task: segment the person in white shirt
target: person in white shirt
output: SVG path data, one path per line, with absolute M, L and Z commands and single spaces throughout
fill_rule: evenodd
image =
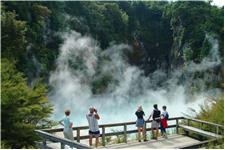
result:
M 73 125 L 72 121 L 71 123 L 70 120 L 69 116 L 70 114 L 70 110 L 66 110 L 65 113 L 66 117 L 65 115 L 65 119 L 64 117 L 63 119 L 59 121 L 60 124 L 64 126 L 64 128 L 63 133 L 65 138 L 70 140 L 74 140 L 72 127 Z
M 95 146 L 98 147 L 99 141 L 100 132 L 99 130 L 98 121 L 100 118 L 100 117 L 97 112 L 97 109 L 93 108 L 95 107 L 90 107 L 89 110 L 90 111 L 89 114 L 86 115 L 87 121 L 88 119 L 89 129 L 89 145 L 92 146 L 92 138 L 95 137 L 96 139 L 96 141 Z

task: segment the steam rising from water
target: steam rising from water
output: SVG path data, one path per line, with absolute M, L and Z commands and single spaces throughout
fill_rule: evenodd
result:
M 218 41 L 207 35 L 205 36 L 212 45 L 209 57 L 203 59 L 202 63 L 196 64 L 192 62 L 180 69 L 174 70 L 172 74 L 168 76 L 163 70 L 157 70 L 148 77 L 144 76 L 143 72 L 144 71 L 135 66 L 131 66 L 127 61 L 125 53 L 132 50 L 131 46 L 123 44 L 117 45 L 113 45 L 104 50 L 101 50 L 96 41 L 90 37 L 82 35 L 76 32 L 72 31 L 63 35 L 64 42 L 61 46 L 60 53 L 56 63 L 57 63 L 57 67 L 55 71 L 51 73 L 50 82 L 52 89 L 49 95 L 50 101 L 54 104 L 55 110 L 54 114 L 52 117 L 57 120 L 63 117 L 65 109 L 70 109 L 72 113 L 70 118 L 75 122 L 75 126 L 87 124 L 85 116 L 90 106 L 95 106 L 101 116 L 100 123 L 107 123 L 129 121 L 136 119 L 134 113 L 139 105 L 142 105 L 147 116 L 151 113 L 153 104 L 157 103 L 160 109 L 163 105 L 167 105 L 171 117 L 184 115 L 181 113 L 188 113 L 188 107 L 198 110 L 198 105 L 203 103 L 207 98 L 209 96 L 218 95 L 221 91 L 215 89 L 208 91 L 205 88 L 205 80 L 208 80 L 210 75 L 205 74 L 204 78 L 194 79 L 193 73 L 197 71 L 200 72 L 213 68 L 221 63 L 218 52 Z M 110 81 L 106 89 L 102 89 L 104 92 L 97 94 L 93 94 L 92 90 L 93 86 L 93 81 L 97 81 L 107 76 Z M 198 92 L 191 92 L 190 88 L 193 84 L 198 86 Z

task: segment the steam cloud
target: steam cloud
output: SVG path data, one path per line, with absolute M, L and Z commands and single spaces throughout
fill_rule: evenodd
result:
M 211 77 L 212 80 L 216 79 L 210 74 L 205 73 L 203 77 L 198 79 L 194 78 L 193 72 L 201 72 L 215 67 L 221 64 L 218 49 L 218 41 L 207 34 L 206 39 L 212 44 L 212 48 L 208 57 L 204 58 L 201 63 L 197 64 L 191 62 L 182 68 L 174 70 L 169 76 L 162 70 L 157 70 L 148 77 L 145 76 L 142 70 L 135 66 L 131 66 L 128 62 L 125 53 L 132 50 L 131 46 L 125 44 L 113 45 L 103 51 L 98 45 L 98 42 L 88 36 L 84 36 L 74 31 L 63 34 L 64 42 L 61 46 L 59 56 L 57 60 L 57 67 L 55 71 L 51 73 L 50 82 L 52 89 L 49 95 L 50 101 L 54 104 L 55 110 L 53 117 L 56 121 L 62 118 L 64 114 L 64 109 L 70 109 L 72 113 L 71 118 L 75 124 L 75 126 L 87 124 L 85 116 L 90 106 L 95 106 L 101 116 L 100 123 L 107 123 L 129 121 L 137 119 L 134 113 L 139 105 L 141 104 L 147 116 L 151 113 L 153 104 L 157 103 L 160 109 L 163 105 L 167 105 L 171 117 L 182 116 L 182 113 L 187 113 L 189 107 L 198 110 L 198 105 L 204 103 L 208 96 L 216 96 L 222 92 L 217 89 L 206 90 L 205 83 Z M 109 77 L 110 81 L 107 87 L 103 90 L 104 92 L 97 94 L 93 94 L 93 81 L 97 81 L 105 77 Z M 190 85 L 198 85 L 198 92 L 191 92 L 190 87 L 193 87 Z

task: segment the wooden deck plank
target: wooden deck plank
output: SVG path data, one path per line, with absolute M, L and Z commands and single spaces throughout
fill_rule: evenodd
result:
M 185 125 L 179 125 L 179 127 L 184 128 L 182 129 L 190 131 L 203 135 L 204 136 L 216 138 L 222 138 L 222 136 L 211 132 L 206 131 L 193 127 Z
M 152 140 L 145 142 L 140 142 L 142 143 L 135 141 L 131 141 L 126 144 L 120 144 L 108 145 L 105 147 L 101 147 L 99 148 L 110 149 L 148 149 L 146 148 L 151 149 L 172 149 L 181 147 L 186 145 L 195 144 L 199 143 L 200 141 L 193 139 L 192 138 L 181 135 L 180 135 L 174 134 L 176 135 L 172 135 L 168 136 L 168 139 L 160 138 L 157 140 Z

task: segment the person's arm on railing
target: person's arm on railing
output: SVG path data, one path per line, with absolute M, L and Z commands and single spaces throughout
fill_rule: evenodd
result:
M 147 120 L 147 121 L 151 121 L 150 120 L 152 116 L 150 115 L 148 119 Z
M 150 121 L 151 117 L 153 116 L 153 112 L 152 112 L 149 117 L 146 121 Z

